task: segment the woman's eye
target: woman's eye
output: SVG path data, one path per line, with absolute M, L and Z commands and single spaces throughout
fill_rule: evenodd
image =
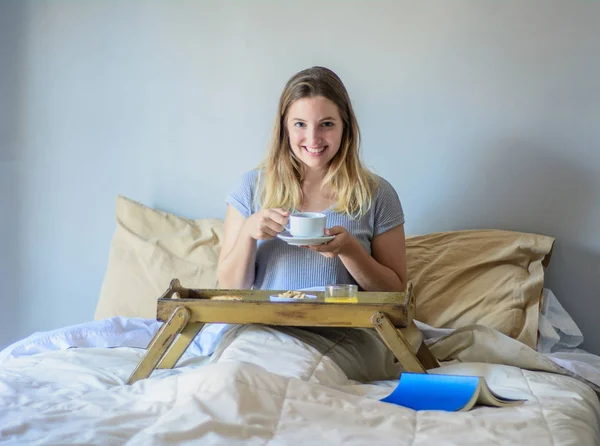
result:
M 325 122 L 321 124 L 325 127 L 331 127 L 335 124 L 332 122 Z
M 305 126 L 305 123 L 301 122 L 296 122 L 294 125 L 299 128 L 301 128 Z

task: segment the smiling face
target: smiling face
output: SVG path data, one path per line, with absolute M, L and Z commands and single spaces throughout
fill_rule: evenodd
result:
M 286 126 L 289 137 L 289 145 L 296 158 L 302 162 L 308 169 L 324 170 L 339 150 L 343 135 L 344 127 L 338 108 L 333 102 L 322 96 L 300 98 L 294 101 L 288 109 Z

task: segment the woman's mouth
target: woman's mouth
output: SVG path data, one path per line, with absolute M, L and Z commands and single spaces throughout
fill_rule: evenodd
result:
M 328 146 L 314 147 L 303 146 L 303 149 L 311 155 L 314 156 L 318 156 L 322 154 L 325 150 L 327 147 Z

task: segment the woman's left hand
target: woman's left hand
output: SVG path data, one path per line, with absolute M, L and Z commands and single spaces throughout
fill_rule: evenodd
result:
M 335 238 L 324 244 L 311 246 L 305 246 L 305 247 L 317 252 L 328 258 L 334 258 L 343 253 L 349 248 L 356 239 L 342 226 L 335 226 L 325 230 L 325 235 L 330 236 L 334 234 Z

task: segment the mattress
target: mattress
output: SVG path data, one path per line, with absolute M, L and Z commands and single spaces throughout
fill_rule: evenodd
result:
M 143 354 L 143 349 L 128 347 L 84 347 L 52 350 L 3 358 L 0 372 L 0 444 L 55 444 L 142 445 L 178 444 L 229 445 L 367 444 L 422 445 L 600 445 L 600 406 L 597 395 L 588 385 L 572 376 L 503 364 L 474 361 L 448 363 L 432 373 L 476 374 L 485 377 L 492 389 L 506 396 L 527 398 L 522 406 L 507 408 L 478 407 L 468 412 L 416 411 L 378 401 L 391 392 L 397 381 L 387 381 L 365 384 L 349 381 L 334 363 L 315 349 L 269 327 L 247 326 L 242 329 L 229 331 L 221 341 L 220 348 L 211 356 L 200 355 L 192 349 L 186 352 L 174 370 L 156 370 L 150 378 L 128 387 L 125 382 Z

